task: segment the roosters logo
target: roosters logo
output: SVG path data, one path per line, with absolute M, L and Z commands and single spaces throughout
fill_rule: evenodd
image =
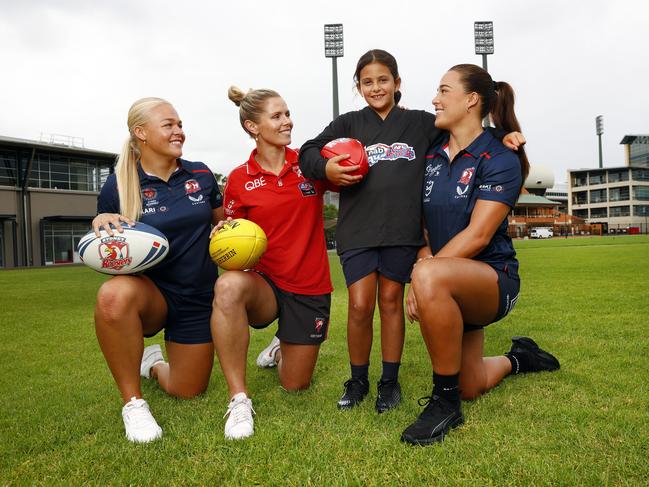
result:
M 199 183 L 195 179 L 191 179 L 185 182 L 185 186 L 186 194 L 194 193 L 200 190 L 201 189 Z
M 468 185 L 475 171 L 475 167 L 471 167 L 464 170 L 461 177 L 458 181 L 459 185 L 460 184 Z
M 119 270 L 132 263 L 132 259 L 129 255 L 129 246 L 124 237 L 113 236 L 103 238 L 99 247 L 99 254 L 102 261 L 102 268 L 107 269 Z

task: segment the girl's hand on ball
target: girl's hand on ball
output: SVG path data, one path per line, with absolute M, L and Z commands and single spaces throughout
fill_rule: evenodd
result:
M 339 162 L 349 158 L 351 154 L 343 154 L 330 158 L 327 162 L 325 169 L 326 176 L 329 181 L 338 186 L 347 186 L 355 184 L 362 180 L 363 176 L 360 175 L 354 176 L 347 174 L 355 171 L 359 169 L 359 165 L 347 166 L 343 166 L 339 164 Z
M 134 226 L 135 222 L 129 218 L 120 214 L 102 213 L 95 217 L 92 222 L 92 227 L 95 234 L 98 238 L 100 235 L 100 229 L 104 229 L 110 236 L 115 236 L 111 225 L 120 233 L 123 233 L 123 228 L 120 222 L 124 222 L 129 226 Z

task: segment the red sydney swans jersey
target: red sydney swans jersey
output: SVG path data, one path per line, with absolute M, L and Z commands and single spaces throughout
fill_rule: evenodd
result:
M 229 175 L 224 192 L 224 211 L 226 217 L 249 219 L 258 224 L 264 231 L 268 239 L 267 249 L 255 268 L 269 277 L 280 289 L 299 294 L 314 295 L 331 293 L 332 289 L 323 226 L 323 195 L 327 188 L 326 181 L 312 180 L 304 177 L 298 165 L 298 153 L 286 147 L 286 162 L 279 175 L 266 171 L 255 161 L 256 149 L 252 152 L 248 161 L 234 169 Z

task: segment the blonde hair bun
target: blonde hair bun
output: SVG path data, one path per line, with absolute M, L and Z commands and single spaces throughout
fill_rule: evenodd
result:
M 246 93 L 238 87 L 234 86 L 230 86 L 228 90 L 228 97 L 236 106 L 240 106 L 242 101 L 246 97 Z

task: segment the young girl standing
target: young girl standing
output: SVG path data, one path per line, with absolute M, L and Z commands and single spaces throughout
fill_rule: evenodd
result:
M 401 81 L 396 59 L 384 50 L 370 50 L 359 59 L 354 76 L 355 85 L 368 104 L 364 109 L 344 114 L 337 118 L 316 137 L 303 145 L 300 152 L 300 168 L 306 177 L 328 180 L 340 186 L 340 205 L 337 229 L 337 247 L 348 289 L 348 345 L 352 377 L 344 383 L 345 391 L 338 403 L 339 409 L 349 409 L 362 402 L 369 390 L 368 368 L 373 334 L 372 323 L 375 306 L 378 301 L 381 326 L 382 374 L 377 386 L 376 409 L 379 414 L 397 406 L 402 398 L 398 376 L 404 340 L 405 324 L 403 309 L 404 290 L 419 248 L 424 245 L 421 222 L 421 193 L 424 170 L 425 153 L 430 146 L 439 142 L 443 132 L 435 126 L 435 115 L 422 110 L 406 110 L 399 107 Z M 330 141 L 340 137 L 351 137 L 359 140 L 365 145 L 371 171 L 364 177 L 348 175 L 357 168 L 338 165 L 345 155 L 326 160 L 320 154 L 321 148 Z

